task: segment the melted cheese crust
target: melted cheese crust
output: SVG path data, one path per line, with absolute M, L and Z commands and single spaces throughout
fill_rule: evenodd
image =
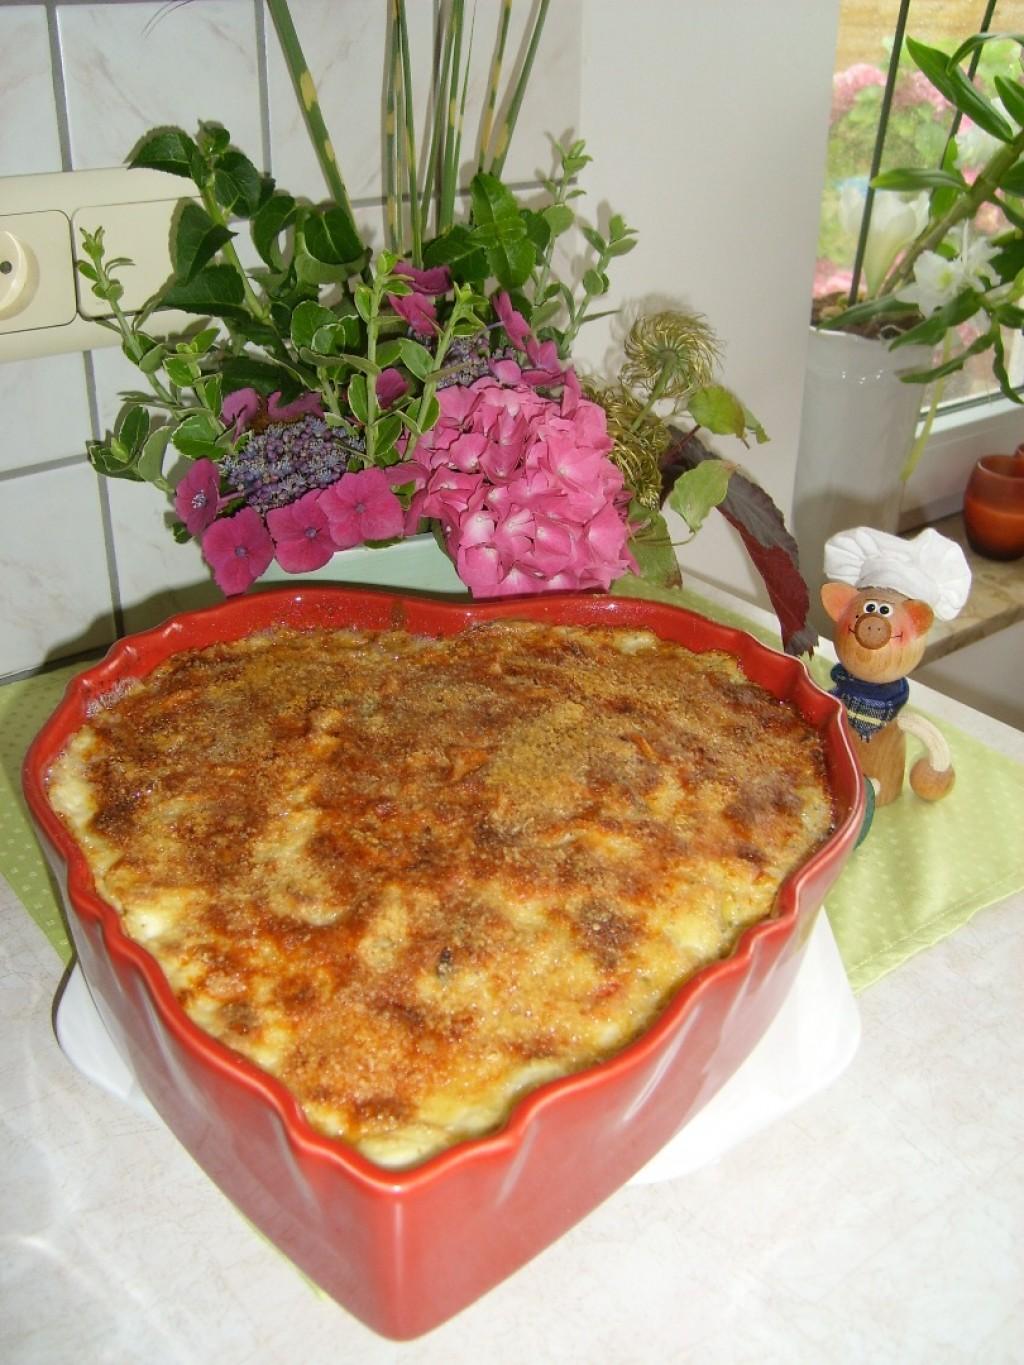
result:
M 121 913 L 125 930 L 157 958 L 186 1012 L 200 1027 L 279 1078 L 296 1095 L 313 1125 L 388 1167 L 403 1167 L 503 1123 L 517 1097 L 547 1080 L 587 1067 L 619 1050 L 653 1020 L 682 981 L 732 949 L 742 928 L 770 914 L 780 880 L 828 836 L 833 823 L 820 738 L 793 708 L 747 680 L 728 654 L 696 654 L 645 632 L 523 623 L 486 624 L 438 641 L 394 632 L 279 630 L 170 658 L 148 678 L 97 711 L 54 766 L 49 797 L 85 851 L 101 894 Z

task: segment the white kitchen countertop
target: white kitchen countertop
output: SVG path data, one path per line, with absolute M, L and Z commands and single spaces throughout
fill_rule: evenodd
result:
M 671 1182 L 624 1188 L 514 1276 L 430 1335 L 404 1345 L 381 1340 L 308 1283 L 240 1216 L 167 1130 L 83 1079 L 64 1058 L 53 1035 L 52 1010 L 63 969 L 53 949 L 7 887 L 0 884 L 0 1358 L 15 1365 L 33 1362 L 266 1365 L 523 1363 L 740 1362 L 972 1362 L 987 1365 L 1024 1359 L 1024 892 L 979 913 L 968 925 L 859 995 L 863 1040 L 850 1068 L 829 1088 L 713 1165 Z M 1024 735 L 914 684 L 914 702 L 1023 762 Z

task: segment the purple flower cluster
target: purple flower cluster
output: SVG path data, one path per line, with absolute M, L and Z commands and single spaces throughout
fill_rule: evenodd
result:
M 243 497 L 248 505 L 263 513 L 290 504 L 307 492 L 325 488 L 337 481 L 346 472 L 351 456 L 362 452 L 360 441 L 328 426 L 321 416 L 305 416 L 301 420 L 284 423 L 274 423 L 253 434 L 243 450 L 225 457 L 220 468 L 227 483 Z

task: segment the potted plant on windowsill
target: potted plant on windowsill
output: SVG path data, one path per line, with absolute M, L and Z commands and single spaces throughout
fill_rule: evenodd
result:
M 909 38 L 905 48 L 937 99 L 946 102 L 952 123 L 937 167 L 905 167 L 874 175 L 864 198 L 855 270 L 846 291 L 815 299 L 795 490 L 794 525 L 805 567 L 818 563 L 825 540 L 836 531 L 860 523 L 895 532 L 902 484 L 913 470 L 928 437 L 945 379 L 979 356 L 989 356 L 992 373 L 1006 397 L 1019 402 L 1007 371 L 1003 331 L 1024 326 L 1024 160 L 1024 85 L 1002 73 L 994 76 L 991 97 L 976 87 L 970 67 L 987 44 L 998 42 L 1024 48 L 1020 35 L 975 34 L 949 55 Z M 916 441 L 914 435 L 921 408 L 922 385 L 932 383 L 930 410 Z M 984 236 L 975 225 L 980 211 L 997 220 L 994 232 Z M 888 86 L 894 82 L 898 52 L 894 51 Z
M 134 317 L 121 309 L 123 259 L 110 258 L 101 232 L 85 235 L 81 271 L 109 309 L 124 352 L 142 373 L 147 389 L 129 392 L 113 433 L 89 446 L 92 464 L 104 475 L 150 482 L 173 502 L 175 538 L 196 541 L 218 585 L 228 594 L 247 590 L 268 572 L 325 573 L 349 547 L 390 547 L 431 532 L 466 590 L 479 597 L 564 589 L 635 591 L 678 583 L 678 568 L 660 508 L 667 499 L 695 533 L 715 506 L 736 526 L 768 586 L 788 649 L 799 653 L 814 643 L 805 626 L 808 596 L 782 517 L 757 485 L 703 444 L 709 433 L 760 443 L 768 437 L 745 405 L 719 381 L 715 334 L 702 318 L 679 312 L 639 319 L 629 335 L 620 381 L 609 385 L 578 378 L 571 357 L 580 327 L 603 313 L 613 261 L 634 247 L 636 234 L 617 213 L 600 229 L 578 211 L 587 156 L 582 140 L 560 145 L 543 202 L 522 203 L 500 177 L 549 4 L 542 0 L 504 101 L 498 100 L 510 0 L 501 9 L 474 175 L 465 202 L 458 193 L 471 28 L 461 0 L 441 8 L 431 116 L 419 137 L 412 111 L 412 61 L 403 0 L 389 0 L 382 165 L 387 196 L 383 250 L 372 251 L 357 226 L 286 1 L 267 0 L 332 200 L 319 206 L 298 201 L 260 173 L 218 124 L 157 129 L 139 142 L 129 163 L 170 172 L 190 182 L 171 237 L 172 278 Z M 585 244 L 583 269 L 569 277 L 557 271 L 556 248 L 572 232 Z M 161 337 L 157 317 L 166 308 L 203 318 L 183 336 Z M 233 243 L 240 223 L 247 224 L 261 265 L 245 269 Z

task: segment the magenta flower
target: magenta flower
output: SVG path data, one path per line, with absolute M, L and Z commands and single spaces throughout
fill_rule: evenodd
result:
M 267 525 L 274 542 L 276 559 L 285 571 L 291 573 L 311 572 L 323 566 L 333 555 L 336 549 L 330 533 L 327 516 L 319 504 L 320 490 L 312 490 L 286 506 L 272 509 L 267 513 Z
M 437 320 L 437 311 L 433 302 L 427 295 L 415 292 L 405 296 L 388 295 L 388 301 L 394 311 L 402 317 L 413 331 L 422 336 L 432 336 L 438 331 Z
M 267 403 L 267 416 L 271 422 L 292 422 L 306 416 L 322 417 L 324 415 L 321 397 L 319 393 L 308 391 L 286 405 L 278 404 L 282 394 L 278 391 L 269 396 Z
M 408 382 L 397 368 L 387 368 L 377 377 L 375 387 L 377 400 L 382 408 L 388 408 L 405 395 L 409 389 Z
M 506 291 L 501 291 L 492 300 L 495 312 L 511 343 L 518 350 L 525 351 L 527 341 L 533 339 L 533 335 L 523 315 L 513 308 L 509 295 Z
M 320 394 L 312 392 L 306 392 L 287 405 L 280 404 L 281 392 L 277 391 L 266 400 L 256 389 L 249 387 L 234 391 L 224 399 L 221 410 L 221 418 L 227 426 L 232 427 L 232 436 L 236 441 L 242 433 L 250 428 L 262 414 L 268 422 L 286 423 L 296 421 L 306 416 L 324 416 Z
M 274 556 L 273 542 L 259 515 L 253 508 L 245 507 L 233 516 L 215 521 L 206 531 L 202 540 L 202 553 L 213 572 L 214 579 L 225 595 L 236 595 L 248 588 L 268 567 Z
M 213 522 L 218 511 L 220 482 L 218 467 L 207 458 L 195 461 L 176 487 L 174 500 L 175 510 L 192 536 L 197 536 Z
M 387 475 L 382 469 L 369 468 L 356 472 L 349 472 L 319 495 L 319 505 L 327 519 L 331 538 L 336 548 L 344 549 L 370 541 L 388 540 L 403 534 L 405 515 L 400 501 L 391 489 Z
M 232 436 L 236 441 L 242 433 L 247 430 L 258 415 L 263 401 L 261 396 L 254 388 L 244 388 L 230 394 L 222 401 L 221 418 L 225 425 L 232 427 Z
M 405 261 L 396 263 L 394 274 L 410 281 L 415 292 L 434 296 L 446 293 L 451 287 L 452 282 L 449 267 L 441 266 L 422 270 Z

